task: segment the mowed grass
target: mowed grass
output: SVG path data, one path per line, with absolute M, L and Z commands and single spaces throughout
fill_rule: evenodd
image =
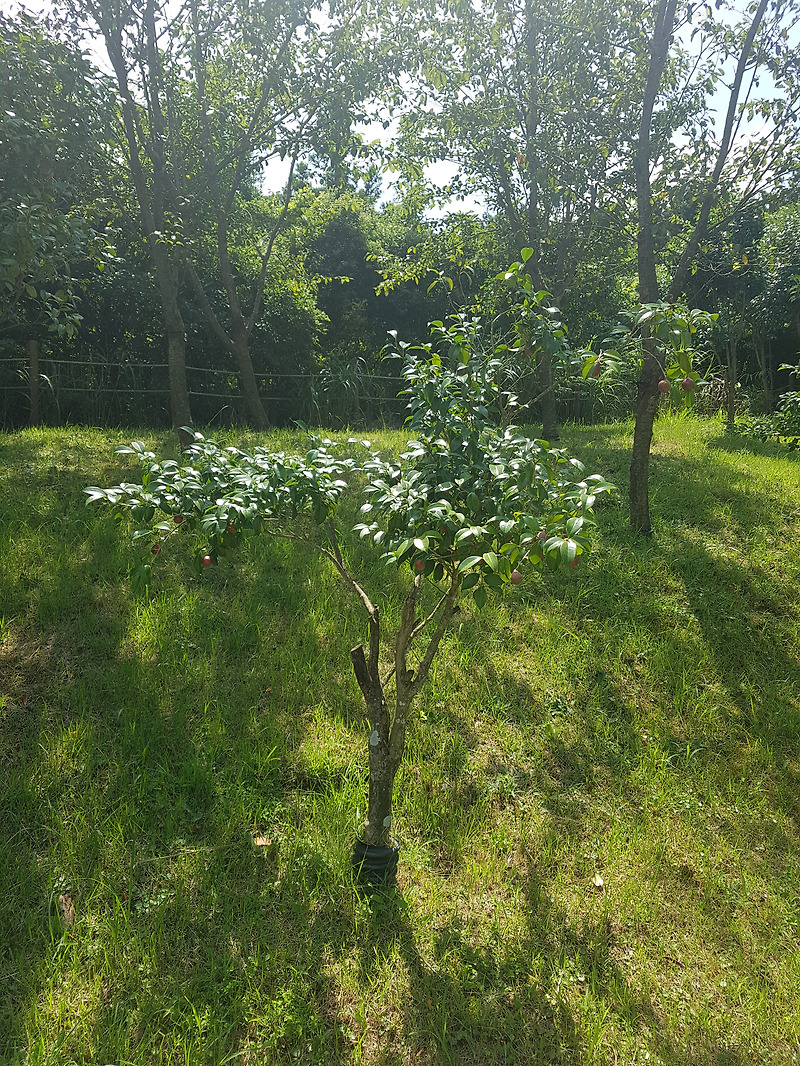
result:
M 396 789 L 396 824 L 402 847 L 398 889 L 366 895 L 353 890 L 348 854 L 365 809 L 367 733 L 348 652 L 365 635 L 362 614 L 321 558 L 264 538 L 198 579 L 185 552 L 165 551 L 157 562 L 151 598 L 133 595 L 126 578 L 133 551 L 112 517 L 84 507 L 83 486 L 115 483 L 136 473 L 113 449 L 130 435 L 69 428 L 0 436 L 0 1062 L 44 1063 L 705 1064 L 792 1063 L 800 1056 L 800 471 L 798 461 L 724 437 L 719 425 L 676 418 L 657 422 L 652 464 L 653 540 L 636 540 L 627 530 L 624 501 L 631 425 L 566 429 L 570 450 L 623 488 L 622 501 L 602 506 L 596 552 L 574 572 L 526 579 L 480 613 L 467 604 L 449 635 L 419 707 Z M 392 623 L 406 579 L 355 544 L 350 561 Z M 404 434 L 378 434 L 376 442 L 397 449 Z M 159 448 L 175 449 L 165 436 L 147 438 Z

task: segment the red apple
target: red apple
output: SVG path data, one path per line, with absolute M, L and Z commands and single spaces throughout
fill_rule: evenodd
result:
M 178 514 L 173 516 L 173 522 L 177 525 L 182 524 L 184 520 L 182 515 Z
M 212 559 L 210 555 L 204 555 L 201 560 L 201 564 L 203 567 L 207 567 L 211 565 Z
M 422 572 L 425 568 L 425 563 L 423 560 L 419 559 L 414 562 L 415 571 Z
M 522 581 L 522 574 L 516 569 L 511 572 L 510 577 L 510 582 L 514 585 L 519 585 Z
M 693 378 L 687 376 L 681 383 L 681 388 L 685 391 L 691 391 L 695 388 L 696 384 Z
M 151 553 L 155 556 L 159 554 L 162 550 L 162 544 L 158 543 L 154 543 L 151 549 Z
M 601 362 L 598 358 L 594 364 L 590 372 L 590 376 L 594 378 L 599 377 L 602 369 Z
M 663 379 L 658 382 L 658 390 L 662 393 L 668 393 L 671 388 L 670 382 L 666 379 Z

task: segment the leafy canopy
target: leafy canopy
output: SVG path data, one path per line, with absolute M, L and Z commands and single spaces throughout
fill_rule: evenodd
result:
M 313 528 L 333 519 L 342 496 L 356 471 L 367 472 L 362 513 L 366 519 L 354 528 L 381 548 L 388 563 L 410 564 L 418 575 L 470 590 L 479 608 L 525 563 L 574 566 L 589 547 L 594 499 L 613 488 L 598 474 L 585 476 L 583 466 L 564 452 L 525 435 L 519 427 L 500 428 L 497 424 L 501 406 L 514 404 L 499 382 L 501 360 L 486 357 L 473 342 L 480 323 L 457 316 L 450 325 L 434 324 L 441 353 L 431 343 L 415 348 L 401 346 L 409 408 L 408 426 L 416 433 L 398 460 L 383 458 L 364 440 L 365 459 L 340 454 L 334 441 L 313 438 L 305 455 L 225 447 L 198 434 L 182 460 L 160 461 L 139 442 L 120 450 L 138 457 L 143 467 L 142 483 L 86 489 L 90 502 L 105 502 L 119 512 L 129 511 L 137 524 L 133 539 L 157 538 L 150 551 L 160 555 L 162 543 L 188 530 L 195 538 L 206 564 L 237 544 L 242 534 L 263 532 L 303 539 L 314 545 Z M 137 573 L 140 581 L 150 580 L 149 562 Z

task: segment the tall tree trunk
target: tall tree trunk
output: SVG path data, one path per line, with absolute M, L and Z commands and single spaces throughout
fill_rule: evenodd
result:
M 104 0 L 86 4 L 102 35 L 114 70 L 121 99 L 121 109 L 131 175 L 142 222 L 142 228 L 155 267 L 162 307 L 162 317 L 166 336 L 172 425 L 178 433 L 183 448 L 192 439 L 183 429 L 192 425 L 191 409 L 186 376 L 186 330 L 178 302 L 179 280 L 178 269 L 167 248 L 160 239 L 160 232 L 164 227 L 164 209 L 168 182 L 164 167 L 163 121 L 158 100 L 159 73 L 157 69 L 149 69 L 148 73 L 155 90 L 149 117 L 151 124 L 150 136 L 146 141 L 139 124 L 139 108 L 132 95 L 129 83 L 129 71 L 123 43 L 123 24 L 117 12 Z M 153 6 L 150 2 L 147 7 L 149 56 L 151 68 L 157 66 Z M 149 182 L 142 163 L 145 154 L 152 162 L 152 174 Z
M 539 353 L 538 365 L 539 371 L 539 378 L 538 383 L 541 395 L 542 433 L 543 439 L 550 443 L 557 442 L 560 438 L 556 403 L 555 398 L 553 363 L 551 353 L 542 348 Z
M 658 301 L 659 295 L 656 273 L 650 171 L 652 163 L 650 145 L 652 117 L 673 33 L 678 0 L 659 0 L 651 45 L 647 80 L 645 88 L 634 167 L 635 171 L 639 222 L 638 249 L 639 298 L 642 303 Z M 652 532 L 649 510 L 649 452 L 658 399 L 657 386 L 660 369 L 654 340 L 643 336 L 643 365 L 637 393 L 636 422 L 631 460 L 629 510 L 631 526 L 647 536 Z M 714 168 L 701 199 L 698 217 L 674 272 L 668 297 L 672 303 L 681 295 L 688 270 L 707 229 L 722 171 L 731 151 L 739 95 L 757 32 L 768 5 L 768 0 L 760 0 L 741 48 L 729 98 L 725 124 Z
M 649 536 L 652 530 L 649 511 L 649 461 L 655 417 L 657 412 L 659 395 L 657 384 L 662 375 L 655 339 L 646 336 L 643 340 L 643 363 L 637 389 L 634 435 L 630 467 L 629 518 L 632 529 Z
M 767 341 L 764 331 L 754 324 L 753 329 L 753 341 L 758 361 L 762 388 L 762 401 L 764 414 L 770 414 L 773 408 L 772 391 L 772 383 L 769 364 L 769 353 Z
M 235 326 L 233 330 L 233 345 L 239 372 L 239 378 L 245 403 L 248 420 L 253 429 L 263 432 L 269 428 L 269 420 L 263 405 L 252 363 L 247 332 L 244 328 L 240 329 Z
M 650 172 L 651 162 L 650 135 L 653 112 L 673 32 L 677 0 L 660 0 L 653 35 L 634 166 L 635 170 L 639 227 L 637 243 L 639 298 L 642 303 L 657 302 L 659 294 L 656 270 Z M 661 376 L 656 340 L 648 332 L 643 337 L 643 362 L 637 390 L 634 437 L 630 468 L 629 517 L 633 529 L 646 535 L 652 532 L 649 510 L 649 457 L 658 399 L 657 384 Z
M 728 339 L 727 349 L 726 392 L 727 430 L 731 431 L 735 428 L 736 405 L 736 389 L 738 381 L 737 351 L 738 347 L 738 339 L 735 335 Z
M 40 392 L 39 347 L 39 340 L 31 336 L 27 342 L 27 351 L 29 386 L 30 406 L 29 425 L 34 426 L 39 425 L 41 421 Z
M 218 262 L 218 275 L 226 295 L 229 314 L 229 330 L 223 328 L 204 293 L 201 302 L 212 329 L 221 336 L 236 360 L 248 421 L 255 430 L 264 431 L 269 428 L 269 420 L 260 396 L 250 354 L 249 337 L 254 321 L 248 323 L 243 313 L 230 256 L 228 223 L 229 213 L 234 201 L 243 168 L 238 165 L 230 189 L 224 194 L 219 182 L 218 160 L 209 120 L 209 103 L 207 95 L 207 62 L 205 49 L 209 38 L 202 31 L 197 0 L 192 0 L 190 7 L 193 33 L 194 83 L 204 172 L 209 190 L 213 198 Z M 195 290 L 203 286 L 196 268 L 192 273 Z M 259 280 L 263 292 L 263 270 Z
M 525 0 L 526 45 L 528 69 L 528 106 L 524 117 L 525 127 L 528 188 L 527 223 L 527 246 L 534 251 L 526 263 L 526 269 L 536 290 L 545 289 L 541 271 L 542 235 L 539 176 L 539 149 L 537 138 L 540 123 L 539 106 L 540 63 L 539 58 L 539 7 L 530 0 Z M 555 400 L 553 359 L 551 353 L 540 346 L 536 356 L 537 366 L 537 383 L 540 399 L 542 422 L 542 438 L 549 442 L 559 441 L 557 409 Z
M 192 428 L 192 418 L 186 371 L 186 334 L 185 325 L 178 301 L 178 281 L 175 266 L 169 259 L 169 254 L 153 235 L 149 235 L 151 252 L 154 261 L 161 299 L 162 317 L 167 343 L 167 356 L 169 381 L 171 422 L 179 437 L 181 447 L 186 448 L 193 438 L 186 430 Z

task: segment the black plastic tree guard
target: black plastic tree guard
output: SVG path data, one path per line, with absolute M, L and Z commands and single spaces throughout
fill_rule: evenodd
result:
M 389 885 L 395 882 L 398 863 L 399 846 L 387 847 L 367 844 L 358 838 L 354 845 L 352 856 L 352 864 L 355 878 L 358 883 L 364 885 Z

